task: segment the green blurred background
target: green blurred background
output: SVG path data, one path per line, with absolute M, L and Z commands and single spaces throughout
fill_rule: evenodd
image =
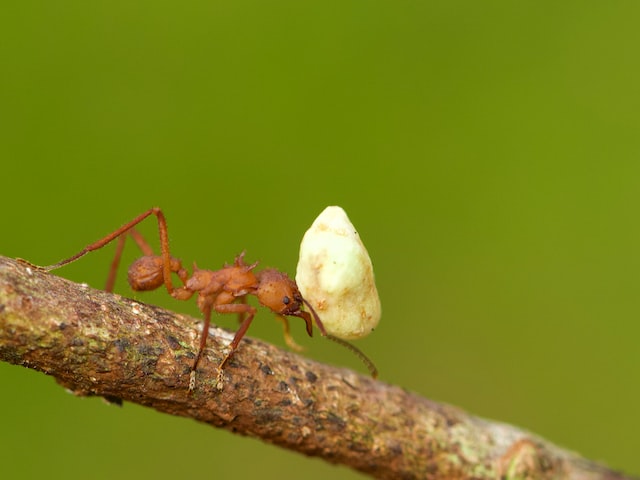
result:
M 372 255 L 383 305 L 383 320 L 374 335 L 357 343 L 379 365 L 381 379 L 480 415 L 519 425 L 582 454 L 628 472 L 640 474 L 639 434 L 640 241 L 639 2 L 521 2 L 195 1 L 23 2 L 4 3 L 0 17 L 0 143 L 2 219 L 0 253 L 47 265 L 72 254 L 155 204 L 166 210 L 175 256 L 215 269 L 246 248 L 247 258 L 294 273 L 300 237 L 324 206 L 337 203 L 347 210 Z M 322 479 L 364 478 L 359 474 L 181 418 L 173 418 L 130 404 L 114 409 L 98 399 L 74 398 L 43 374 L 0 363 L 0 451 L 3 478 L 194 478 Z M 101 289 L 113 250 L 108 248 L 58 272 Z M 306 339 L 302 325 L 294 322 L 294 333 L 310 357 L 365 371 L 357 359 L 328 342 Z M 248 334 L 282 345 L 281 327 L 263 310 Z M 176 302 L 161 292 L 135 297 L 197 316 L 195 302 Z M 151 221 L 141 229 L 153 238 L 157 227 Z M 132 295 L 121 276 L 117 292 Z M 235 320 L 221 317 L 219 323 L 233 329 Z

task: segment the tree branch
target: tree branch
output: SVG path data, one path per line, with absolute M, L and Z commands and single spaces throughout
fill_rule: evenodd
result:
M 474 417 L 459 409 L 428 400 L 399 388 L 344 369 L 324 365 L 253 339 L 245 339 L 225 371 L 225 389 L 216 389 L 216 366 L 232 336 L 224 330 L 212 327 L 205 356 L 200 365 L 195 392 L 188 394 L 189 370 L 197 348 L 198 327 L 195 319 L 54 277 L 24 262 L 0 257 L 0 360 L 42 371 L 78 395 L 96 395 L 143 404 L 169 414 L 185 416 L 303 453 L 348 466 L 379 479 L 488 478 L 629 479 L 515 427 Z

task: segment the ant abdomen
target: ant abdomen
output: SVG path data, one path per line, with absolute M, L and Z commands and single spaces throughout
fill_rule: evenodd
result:
M 164 284 L 163 266 L 163 260 L 161 256 L 143 256 L 132 263 L 128 271 L 128 281 L 132 289 L 136 291 L 145 291 L 154 290 L 160 287 Z M 178 271 L 180 268 L 180 261 L 171 257 L 171 271 Z

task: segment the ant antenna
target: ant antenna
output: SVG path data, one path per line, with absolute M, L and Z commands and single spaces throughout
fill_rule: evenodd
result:
M 378 377 L 378 371 L 375 365 L 359 348 L 344 340 L 333 335 L 327 333 L 324 326 L 315 310 L 307 300 L 303 298 L 303 302 L 311 312 L 321 333 L 321 335 L 346 348 L 353 352 L 365 365 L 374 379 Z
M 374 379 L 376 379 L 378 375 L 378 371 L 376 367 L 372 361 L 358 348 L 350 343 L 344 340 L 329 334 L 326 334 L 325 337 L 335 342 L 352 351 L 365 365 Z

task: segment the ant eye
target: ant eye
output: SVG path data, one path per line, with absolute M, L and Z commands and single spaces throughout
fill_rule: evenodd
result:
M 284 296 L 282 301 L 283 301 L 284 304 L 287 305 L 290 303 L 290 298 L 288 296 Z

